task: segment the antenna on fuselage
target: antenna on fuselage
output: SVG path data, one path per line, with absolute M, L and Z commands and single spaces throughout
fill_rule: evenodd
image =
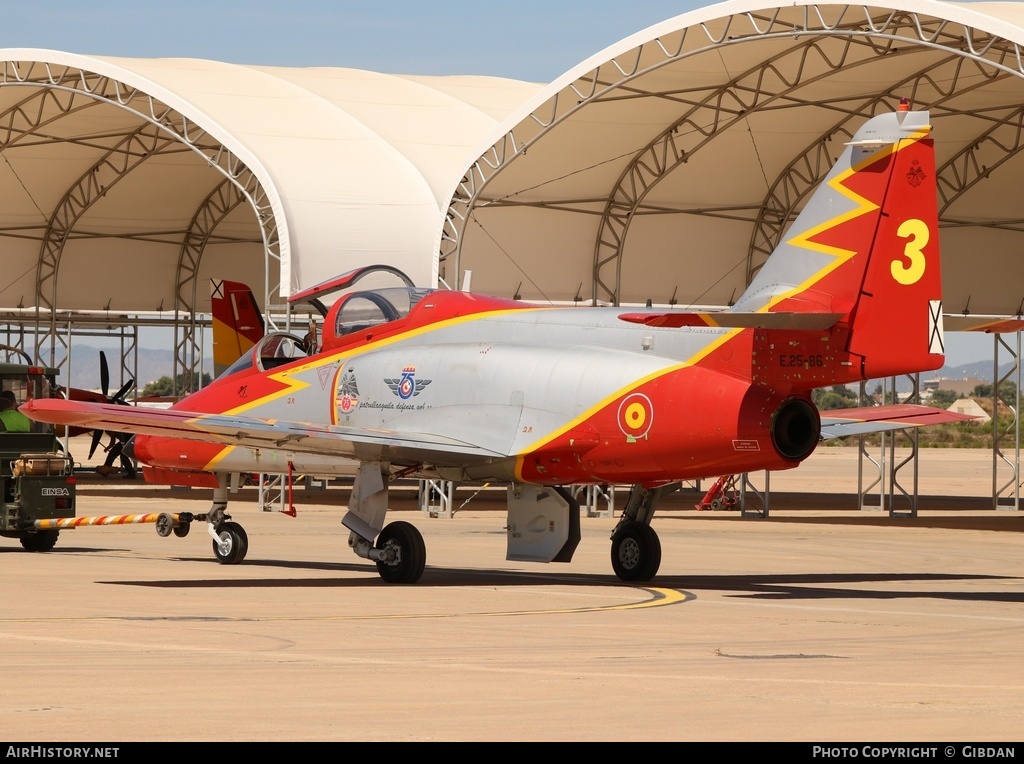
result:
M 461 291 L 470 292 L 471 290 L 472 271 L 467 269 L 464 273 Z

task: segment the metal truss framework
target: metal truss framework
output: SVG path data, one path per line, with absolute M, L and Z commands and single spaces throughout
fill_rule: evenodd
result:
M 858 475 L 857 508 L 861 510 L 879 509 L 887 511 L 890 517 L 916 517 L 918 510 L 919 486 L 919 431 L 915 429 L 879 433 L 878 456 L 877 460 L 869 451 L 866 436 L 858 438 Z M 878 405 L 897 400 L 897 377 L 879 380 L 880 401 L 867 394 L 865 381 L 860 384 L 859 405 Z M 912 385 L 911 393 L 898 401 L 902 403 L 920 404 L 920 374 L 904 376 Z M 900 483 L 900 472 L 908 467 L 911 471 L 912 486 L 909 490 Z M 897 461 L 896 447 L 899 440 L 910 450 L 906 456 Z M 877 503 L 873 500 L 877 490 Z
M 612 60 L 560 91 L 487 151 L 468 171 L 450 203 L 439 255 L 442 264 L 454 259 L 455 284 L 461 277 L 460 255 L 465 230 L 476 206 L 554 206 L 552 201 L 525 202 L 485 195 L 489 182 L 547 134 L 582 109 L 604 101 L 655 96 L 679 102 L 682 115 L 633 156 L 607 197 L 594 247 L 592 304 L 618 304 L 622 258 L 630 222 L 639 214 L 723 215 L 750 220 L 755 226 L 748 254 L 749 281 L 790 221 L 805 194 L 830 169 L 827 142 L 837 134 L 849 133 L 848 123 L 873 115 L 890 93 L 856 104 L 837 102 L 827 105 L 845 116 L 793 162 L 775 182 L 759 209 L 667 209 L 643 206 L 645 199 L 660 182 L 730 127 L 756 111 L 800 104 L 799 88 L 851 67 L 872 63 L 880 57 L 908 57 L 925 49 L 949 51 L 938 67 L 933 62 L 888 89 L 912 93 L 912 101 L 924 108 L 942 108 L 952 97 L 1007 77 L 1024 77 L 1024 56 L 1018 43 L 941 19 L 905 11 L 890 11 L 872 18 L 868 6 L 849 6 L 834 20 L 816 5 L 806 7 L 801 26 L 780 18 L 781 10 L 770 14 L 743 13 L 724 20 L 721 28 L 699 25 L 647 43 L 630 53 L 631 61 Z M 794 39 L 794 45 L 720 86 L 702 91 L 646 92 L 635 81 L 657 69 L 715 49 L 767 38 Z M 1019 117 L 986 115 L 978 144 L 967 149 L 959 164 L 947 163 L 941 183 L 948 188 L 944 210 L 994 164 L 978 160 L 979 152 L 1009 145 L 991 134 L 1007 132 Z M 822 45 L 826 38 L 841 40 L 838 48 Z M 559 209 L 572 209 L 575 203 L 563 202 Z
M 202 353 L 197 337 L 197 323 L 195 309 L 197 303 L 198 271 L 203 252 L 219 224 L 235 209 L 248 200 L 236 183 L 224 179 L 206 198 L 195 213 L 183 239 L 177 267 L 176 299 L 179 309 L 175 311 L 175 322 L 174 395 L 185 395 L 195 391 L 199 376 L 195 372 L 201 363 Z
M 0 70 L 0 88 L 25 88 L 28 94 L 0 115 L 0 152 L 35 141 L 53 140 L 45 131 L 60 120 L 87 109 L 103 105 L 125 111 L 139 120 L 129 129 L 98 136 L 65 139 L 90 144 L 104 153 L 75 181 L 50 213 L 41 212 L 47 219 L 43 227 L 1 232 L 40 240 L 35 292 L 36 359 L 61 369 L 69 358 L 68 336 L 63 334 L 57 307 L 57 285 L 61 256 L 69 240 L 95 235 L 75 228 L 85 213 L 120 181 L 155 157 L 190 151 L 224 178 L 198 208 L 187 231 L 135 235 L 180 242 L 175 295 L 175 374 L 190 387 L 201 359 L 196 359 L 195 279 L 206 243 L 210 242 L 216 227 L 235 207 L 247 202 L 253 210 L 263 246 L 265 275 L 272 259 L 280 260 L 278 225 L 264 188 L 246 164 L 189 118 L 152 96 L 113 78 L 74 67 L 37 62 L 6 61 Z M 266 304 L 279 287 L 265 280 Z
M 993 441 L 993 508 L 1020 510 L 1020 425 L 1019 418 L 1021 389 L 1021 332 L 1016 332 L 1016 348 L 1009 347 L 1002 335 L 994 334 L 992 402 L 993 410 L 992 427 Z M 999 364 L 1000 348 L 1006 350 L 1013 360 L 1011 367 L 1003 376 L 999 377 Z M 1003 399 L 1001 389 L 1004 384 L 1012 379 L 1014 384 L 1012 400 Z M 1000 403 L 1004 404 L 1010 413 L 1000 422 Z M 1009 476 L 1000 482 L 1000 467 L 1010 470 Z M 1013 446 L 1013 460 L 1009 458 L 1003 449 L 1008 445 Z

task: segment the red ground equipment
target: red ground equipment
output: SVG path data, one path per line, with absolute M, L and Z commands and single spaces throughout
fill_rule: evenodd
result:
M 739 500 L 735 483 L 736 475 L 726 475 L 720 477 L 714 482 L 701 501 L 694 506 L 698 511 L 732 509 L 738 505 Z

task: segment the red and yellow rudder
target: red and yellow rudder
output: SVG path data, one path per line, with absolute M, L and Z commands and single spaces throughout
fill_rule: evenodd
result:
M 844 152 L 733 310 L 744 312 L 831 314 L 840 318 L 830 329 L 824 331 L 765 329 L 752 337 L 753 381 L 803 391 L 823 386 L 925 371 L 943 366 L 943 350 L 936 172 L 928 112 L 897 111 L 870 119 L 844 147 Z

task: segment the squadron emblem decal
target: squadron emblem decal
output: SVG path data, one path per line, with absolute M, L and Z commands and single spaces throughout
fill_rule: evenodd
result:
M 415 374 L 416 370 L 414 366 L 408 366 L 403 369 L 400 379 L 389 379 L 385 378 L 384 381 L 396 396 L 403 400 L 407 400 L 419 394 L 433 380 L 416 379 Z
M 338 389 L 336 398 L 337 406 L 342 413 L 347 414 L 354 410 L 358 406 L 359 400 L 359 393 L 354 373 L 352 370 L 348 370 L 343 376 Z
M 927 177 L 920 165 L 919 161 L 915 159 L 911 163 L 911 169 L 907 172 L 906 177 L 908 183 L 911 187 L 916 188 L 920 186 Z

